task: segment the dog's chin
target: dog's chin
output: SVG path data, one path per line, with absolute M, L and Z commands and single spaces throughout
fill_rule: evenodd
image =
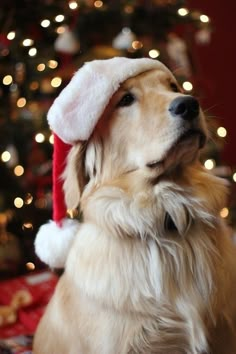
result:
M 157 161 L 153 161 L 149 162 L 146 166 L 152 171 L 156 170 L 159 176 L 172 171 L 180 166 L 188 165 L 192 163 L 198 158 L 200 149 L 201 149 L 205 146 L 207 139 L 206 135 L 203 131 L 199 130 L 189 130 L 183 134 L 173 143 L 172 147 L 168 150 L 163 159 Z

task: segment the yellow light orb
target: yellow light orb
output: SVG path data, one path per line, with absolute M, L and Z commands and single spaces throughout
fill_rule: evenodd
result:
M 41 63 L 37 65 L 37 70 L 41 72 L 42 71 L 44 71 L 46 67 L 44 63 Z
M 34 270 L 35 270 L 35 264 L 31 262 L 27 262 L 26 264 L 26 268 L 31 271 Z
M 45 198 L 40 198 L 36 200 L 35 203 L 35 207 L 39 209 L 45 209 L 47 206 L 47 202 Z
M 65 17 L 65 16 L 61 14 L 60 14 L 55 17 L 55 21 L 59 23 L 59 22 L 63 22 Z
M 56 77 L 52 79 L 51 82 L 51 86 L 55 88 L 59 87 L 61 85 L 62 81 L 63 80 L 59 77 Z
M 34 81 L 30 83 L 30 90 L 34 91 L 38 89 L 39 87 L 39 83 L 36 81 Z
M 159 51 L 155 49 L 151 49 L 149 52 L 149 56 L 154 59 L 155 58 L 157 58 L 160 54 L 160 52 Z
M 207 15 L 202 14 L 201 16 L 200 14 L 200 21 L 204 23 L 208 23 L 210 19 L 209 18 Z
M 24 170 L 23 166 L 19 165 L 17 165 L 14 169 L 14 174 L 18 177 L 23 175 L 24 174 Z
M 69 8 L 72 10 L 74 10 L 78 8 L 78 5 L 76 1 L 70 1 L 69 4 Z
M 58 64 L 59 63 L 55 60 L 49 60 L 48 63 L 48 67 L 52 69 L 53 69 L 57 68 Z
M 33 229 L 33 224 L 30 222 L 25 222 L 24 224 L 23 222 L 22 229 L 24 230 L 28 230 Z
M 31 57 L 36 55 L 37 53 L 37 49 L 33 47 L 34 48 L 30 48 L 28 52 L 29 56 L 31 56 Z
M 38 143 L 43 143 L 45 140 L 45 136 L 43 135 L 45 134 L 40 133 L 36 134 L 35 139 L 35 141 Z
M 65 26 L 59 26 L 56 30 L 57 33 L 60 34 L 64 33 L 66 30 Z
M 137 40 L 136 40 L 132 42 L 132 48 L 136 50 L 141 49 L 143 47 L 143 43 Z
M 26 205 L 30 205 L 32 203 L 33 199 L 33 197 L 31 193 L 27 193 L 25 198 L 24 202 Z
M 126 5 L 124 8 L 124 12 L 128 14 L 132 14 L 134 11 L 134 7 L 130 5 Z
M 50 26 L 50 20 L 46 19 L 45 19 L 41 21 L 41 26 L 44 28 L 46 28 Z
M 223 218 L 227 218 L 229 214 L 229 209 L 226 207 L 224 208 L 220 211 L 220 216 Z
M 188 81 L 184 81 L 186 82 L 183 82 L 182 86 L 185 91 L 192 91 L 193 87 L 192 83 Z
M 54 142 L 54 136 L 52 133 L 49 138 L 50 145 L 51 143 L 53 146 Z
M 187 16 L 185 15 L 189 14 L 189 10 L 185 8 L 179 8 L 178 11 L 177 11 L 180 16 Z
M 9 151 L 4 151 L 1 155 L 1 160 L 6 163 L 6 162 L 10 161 L 11 157 L 11 155 Z
M 207 159 L 204 163 L 205 168 L 209 170 L 212 170 L 215 166 L 215 161 L 212 159 Z
M 11 75 L 8 75 L 4 76 L 2 81 L 4 85 L 10 85 L 13 81 L 13 79 Z
M 25 47 L 33 45 L 34 41 L 32 39 L 26 38 L 28 39 L 23 40 L 23 42 L 22 43 L 24 47 L 25 45 Z
M 217 130 L 217 135 L 220 137 L 226 137 L 227 133 L 227 130 L 223 127 L 219 127 Z
M 236 182 L 236 172 L 235 172 L 232 177 L 234 182 Z
M 22 208 L 24 204 L 23 199 L 19 197 L 16 197 L 14 200 L 14 204 L 16 208 Z
M 22 97 L 18 99 L 16 105 L 17 103 L 17 107 L 19 108 L 23 108 L 26 104 L 26 99 L 23 97 Z
M 97 8 L 101 8 L 103 5 L 103 1 L 97 0 L 94 2 L 94 6 Z
M 15 35 L 15 31 L 12 31 L 7 34 L 7 39 L 9 40 L 13 40 L 14 39 L 16 34 Z

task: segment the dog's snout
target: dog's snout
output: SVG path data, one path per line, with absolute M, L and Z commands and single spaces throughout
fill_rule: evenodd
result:
M 190 96 L 181 96 L 176 98 L 170 103 L 169 110 L 170 112 L 173 117 L 180 117 L 186 120 L 192 120 L 198 117 L 199 113 L 199 102 L 194 97 Z

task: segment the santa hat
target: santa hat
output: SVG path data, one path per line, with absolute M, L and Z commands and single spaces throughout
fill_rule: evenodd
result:
M 136 59 L 131 59 L 120 57 L 104 60 L 95 60 L 87 63 L 80 69 L 75 74 L 70 82 L 55 100 L 48 113 L 48 122 L 54 134 L 53 177 L 53 221 L 41 226 L 35 240 L 35 250 L 40 259 L 51 267 L 56 268 L 63 268 L 72 242 L 79 228 L 79 222 L 73 219 L 66 218 L 66 207 L 64 199 L 62 174 L 65 168 L 67 155 L 71 147 L 79 141 L 84 141 L 88 140 L 113 95 L 118 89 L 122 82 L 143 72 L 154 69 L 168 70 L 163 64 L 156 60 L 146 58 Z

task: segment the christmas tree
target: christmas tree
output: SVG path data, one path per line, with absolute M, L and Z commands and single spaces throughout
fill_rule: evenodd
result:
M 1 28 L 0 41 L 0 157 L 0 272 L 9 276 L 40 268 L 42 265 L 35 256 L 33 244 L 35 235 L 40 225 L 46 222 L 51 217 L 51 163 L 53 138 L 48 126 L 46 118 L 47 112 L 53 100 L 69 81 L 73 74 L 84 62 L 94 59 L 102 59 L 117 56 L 126 56 L 131 58 L 148 57 L 162 61 L 173 71 L 186 93 L 192 94 L 202 92 L 197 79 L 198 75 L 192 50 L 193 45 L 207 45 L 211 37 L 211 22 L 208 16 L 197 10 L 190 10 L 184 0 L 128 0 L 124 1 L 108 0 L 86 0 L 76 1 L 56 0 L 17 1 L 8 1 L 2 0 L 1 5 L 0 24 Z M 224 127 L 211 120 L 212 139 L 202 157 L 203 162 L 208 169 L 215 169 L 216 173 L 231 179 L 231 169 L 221 166 L 220 153 L 223 146 L 223 140 L 227 133 Z M 229 210 L 225 208 L 222 212 L 222 217 L 228 217 Z M 235 214 L 231 212 L 231 222 Z

